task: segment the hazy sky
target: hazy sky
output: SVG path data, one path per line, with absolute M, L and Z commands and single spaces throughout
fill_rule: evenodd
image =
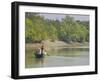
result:
M 44 18 L 48 19 L 52 19 L 57 20 L 55 19 L 60 20 L 63 18 L 67 15 L 69 14 L 64 15 L 66 14 L 47 14 L 41 13 L 43 14 L 39 14 L 45 17 Z M 89 15 L 76 15 L 72 14 L 74 15 L 70 15 L 68 16 L 74 17 L 75 20 L 85 21 L 89 21 Z

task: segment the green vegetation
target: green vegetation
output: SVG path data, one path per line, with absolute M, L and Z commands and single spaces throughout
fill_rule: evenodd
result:
M 67 16 L 61 20 L 54 20 L 46 19 L 42 16 L 38 15 L 40 14 L 26 12 L 25 17 L 25 37 L 26 43 L 33 43 L 40 42 L 44 40 L 48 40 L 53 41 L 58 40 L 63 41 L 69 43 L 74 42 L 78 42 L 82 43 L 85 42 L 89 42 L 89 21 L 76 21 L 73 17 Z

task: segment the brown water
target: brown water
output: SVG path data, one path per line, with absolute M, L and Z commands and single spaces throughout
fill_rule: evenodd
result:
M 48 67 L 53 67 L 68 66 L 74 66 L 85 65 L 89 65 L 89 48 L 62 48 L 58 49 L 52 49 L 49 51 L 48 52 L 48 56 L 47 54 L 44 58 L 38 59 L 34 57 L 33 50 L 30 49 L 26 50 L 25 59 L 25 68 L 33 68 Z

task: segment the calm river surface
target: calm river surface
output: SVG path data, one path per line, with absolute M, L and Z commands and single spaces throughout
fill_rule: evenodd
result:
M 50 49 L 52 50 L 47 53 L 50 55 L 47 55 L 43 58 L 39 59 L 35 58 L 33 54 L 33 50 L 26 50 L 25 59 L 25 68 L 32 68 L 47 67 L 54 67 L 58 66 L 56 67 L 65 66 L 72 66 L 85 65 L 89 65 L 89 48 L 63 48 L 59 49 Z

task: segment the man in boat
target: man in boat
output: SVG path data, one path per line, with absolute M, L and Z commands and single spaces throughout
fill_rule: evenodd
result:
M 41 48 L 41 53 L 42 55 L 46 55 L 46 53 L 45 48 L 43 42 Z
M 42 44 L 40 49 L 39 47 L 35 54 L 36 58 L 40 58 L 44 57 L 44 56 L 46 53 L 44 49 L 44 44 Z
M 40 58 L 44 56 L 43 55 L 41 49 L 42 48 L 38 48 L 35 54 L 36 58 Z

